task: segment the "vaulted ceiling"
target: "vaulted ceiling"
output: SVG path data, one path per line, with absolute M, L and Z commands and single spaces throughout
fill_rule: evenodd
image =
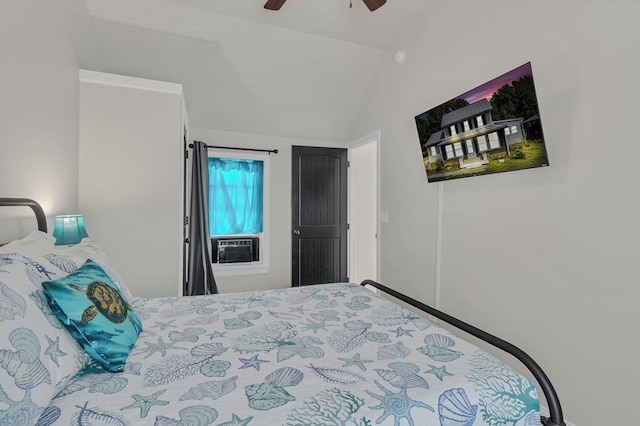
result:
M 341 142 L 345 141 L 380 61 L 393 59 L 382 53 L 403 35 L 403 30 L 427 13 L 430 0 L 390 0 L 376 12 L 370 12 L 360 0 L 335 0 L 289 0 L 279 12 L 264 10 L 264 0 L 86 0 L 89 14 L 79 62 L 81 68 L 183 84 L 190 126 L 223 130 Z

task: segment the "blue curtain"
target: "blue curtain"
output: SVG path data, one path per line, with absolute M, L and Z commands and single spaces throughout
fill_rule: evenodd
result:
M 210 158 L 208 159 L 209 171 L 209 222 L 211 235 L 248 234 L 255 234 L 263 231 L 263 201 L 264 167 L 263 161 L 223 158 Z

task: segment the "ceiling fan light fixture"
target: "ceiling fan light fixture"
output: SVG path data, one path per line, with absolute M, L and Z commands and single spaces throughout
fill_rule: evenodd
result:
M 363 1 L 370 11 L 374 11 L 381 7 L 385 4 L 387 0 L 363 0 Z
M 286 1 L 287 0 L 267 0 L 267 1 L 264 6 L 265 9 L 277 11 L 278 10 L 283 6 Z

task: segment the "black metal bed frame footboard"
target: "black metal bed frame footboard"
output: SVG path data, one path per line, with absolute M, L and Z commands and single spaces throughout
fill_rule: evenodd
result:
M 527 353 L 510 343 L 434 308 L 396 291 L 372 280 L 364 280 L 361 284 L 363 287 L 369 285 L 386 293 L 427 313 L 492 345 L 512 355 L 525 365 L 535 378 L 542 390 L 548 405 L 550 417 L 541 416 L 542 425 L 547 426 L 566 426 L 563 416 L 561 405 L 556 392 L 551 382 L 546 374 L 542 369 Z
M 30 207 L 33 211 L 36 217 L 38 228 L 38 230 L 47 233 L 47 226 L 45 214 L 41 206 L 35 201 L 31 199 L 25 198 L 0 198 L 0 206 L 25 206 Z

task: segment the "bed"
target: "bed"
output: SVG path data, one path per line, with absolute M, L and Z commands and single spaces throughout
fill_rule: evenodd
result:
M 47 232 L 42 208 L 32 199 L 0 198 L 0 205 L 30 206 L 36 214 L 39 230 L 0 248 L 0 424 L 14 425 L 253 425 L 439 425 L 444 426 L 481 425 L 500 426 L 565 425 L 555 389 L 543 371 L 528 355 L 511 344 L 375 282 L 326 284 L 264 291 L 172 298 L 134 298 L 100 246 L 87 237 L 74 246 L 57 246 Z M 435 324 L 433 317 L 449 323 L 514 355 L 531 371 L 543 393 L 551 415 L 541 416 L 537 388 L 532 382 L 486 352 Z M 390 295 L 426 312 L 421 316 L 395 303 Z M 67 308 L 68 299 L 77 304 Z

